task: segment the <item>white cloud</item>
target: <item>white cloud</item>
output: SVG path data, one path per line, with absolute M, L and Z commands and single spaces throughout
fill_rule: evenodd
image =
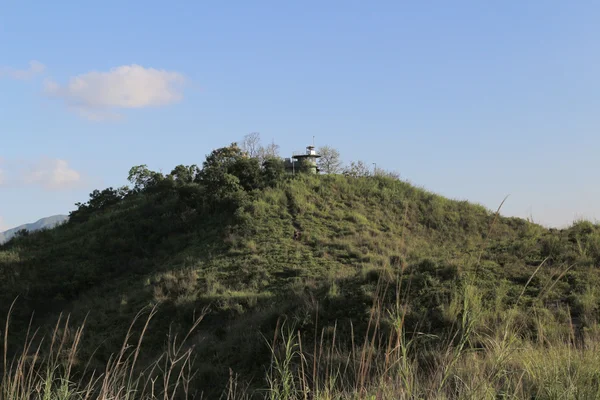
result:
M 39 185 L 46 189 L 53 190 L 68 188 L 73 186 L 81 182 L 81 174 L 68 166 L 68 162 L 60 159 L 43 159 L 30 168 L 22 176 L 23 183 L 28 184 L 34 184 Z
M 67 161 L 60 159 L 42 158 L 37 160 L 18 161 L 14 160 L 0 160 L 2 164 L 2 169 L 0 169 L 0 185 L 10 187 L 37 186 L 47 190 L 56 190 L 67 189 L 81 185 L 83 182 L 82 174 L 70 167 Z
M 0 78 L 5 77 L 20 80 L 28 80 L 44 72 L 46 68 L 45 65 L 37 61 L 34 60 L 29 62 L 29 67 L 26 69 L 18 69 L 10 67 L 4 66 L 0 66 Z
M 67 105 L 85 118 L 95 120 L 115 119 L 120 117 L 116 110 L 163 106 L 180 101 L 183 97 L 183 87 L 186 79 L 181 73 L 142 67 L 134 64 L 114 68 L 107 72 L 90 72 L 70 78 L 67 84 L 63 85 L 51 80 L 45 82 L 45 92 L 50 95 L 64 99 Z

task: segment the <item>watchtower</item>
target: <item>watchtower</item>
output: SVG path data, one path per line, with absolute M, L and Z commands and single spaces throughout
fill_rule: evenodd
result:
M 319 172 L 317 164 L 317 161 L 321 156 L 317 154 L 314 144 L 306 147 L 306 153 L 298 152 L 294 152 L 292 159 L 293 167 L 300 166 L 299 170 L 305 169 L 304 171 L 312 174 L 316 174 Z

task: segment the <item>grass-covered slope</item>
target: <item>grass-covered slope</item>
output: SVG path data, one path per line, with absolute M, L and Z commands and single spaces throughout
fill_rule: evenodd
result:
M 24 333 L 34 312 L 33 326 L 52 326 L 61 312 L 69 313 L 75 322 L 86 320 L 87 332 L 82 340 L 80 358 L 92 360 L 92 367 L 99 369 L 120 346 L 129 323 L 141 308 L 159 304 L 158 311 L 145 335 L 143 365 L 164 347 L 168 332 L 185 331 L 203 309 L 209 312 L 191 339 L 197 351 L 195 385 L 208 393 L 223 389 L 229 377 L 229 368 L 259 388 L 271 359 L 266 340 L 283 321 L 308 335 L 307 346 L 316 331 L 337 325 L 338 343 L 348 343 L 369 330 L 374 298 L 390 305 L 402 298 L 406 330 L 437 334 L 453 330 L 460 316 L 456 310 L 456 292 L 467 283 L 475 286 L 489 314 L 513 307 L 551 311 L 568 307 L 577 326 L 583 330 L 598 306 L 596 267 L 600 264 L 600 229 L 584 221 L 564 231 L 552 231 L 519 219 L 501 217 L 478 205 L 443 198 L 399 180 L 382 176 L 354 177 L 339 175 L 286 177 L 264 168 L 251 175 L 247 158 L 227 156 L 221 169 L 177 169 L 167 177 L 139 169 L 134 189 L 94 192 L 89 202 L 81 205 L 68 223 L 51 230 L 21 236 L 0 247 L 0 304 L 5 311 L 16 297 L 11 329 Z M 540 335 L 527 312 L 521 316 L 533 335 Z M 391 315 L 384 315 L 378 327 L 394 326 Z

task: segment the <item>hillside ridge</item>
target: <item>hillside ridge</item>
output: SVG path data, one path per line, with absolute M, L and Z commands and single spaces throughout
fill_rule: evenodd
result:
M 178 166 L 167 176 L 138 165 L 130 171 L 131 188 L 97 190 L 71 214 L 68 223 L 18 238 L 0 247 L 0 303 L 5 309 L 18 297 L 11 321 L 16 332 L 26 330 L 34 310 L 33 324 L 51 327 L 62 311 L 70 313 L 73 323 L 84 321 L 91 332 L 82 345 L 81 358 L 91 357 L 93 366 L 99 368 L 118 350 L 128 325 L 141 308 L 158 305 L 158 310 L 144 343 L 150 349 L 160 350 L 169 331 L 185 331 L 202 309 L 208 312 L 194 342 L 198 353 L 198 386 L 206 390 L 216 382 L 226 386 L 230 366 L 246 380 L 255 382 L 271 359 L 264 342 L 284 319 L 302 332 L 335 327 L 346 337 L 369 329 L 369 308 L 378 296 L 380 283 L 408 279 L 406 328 L 439 335 L 455 325 L 450 312 L 457 287 L 474 284 L 484 301 L 496 302 L 496 307 L 544 307 L 548 304 L 564 304 L 581 322 L 586 310 L 582 302 L 588 286 L 599 282 L 593 268 L 600 264 L 600 230 L 597 225 L 582 221 L 563 231 L 551 230 L 521 219 L 503 217 L 481 206 L 444 198 L 390 176 L 287 175 L 277 159 L 261 164 L 232 146 L 213 151 L 202 166 Z M 384 301 L 394 302 L 392 285 Z

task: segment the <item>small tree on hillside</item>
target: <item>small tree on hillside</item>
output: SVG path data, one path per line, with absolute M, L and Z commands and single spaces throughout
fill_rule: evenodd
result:
M 278 145 L 273 142 L 270 143 L 270 144 L 265 147 L 261 146 L 259 150 L 259 154 L 258 157 L 262 165 L 267 159 L 272 158 L 278 158 L 279 156 L 279 145 Z
M 343 174 L 347 176 L 356 177 L 364 177 L 371 176 L 371 172 L 367 164 L 362 161 L 353 162 L 352 161 L 350 165 L 344 169 Z
M 240 158 L 234 162 L 229 169 L 229 173 L 235 176 L 239 179 L 240 183 L 244 190 L 249 191 L 261 188 L 261 167 L 258 158 Z
M 341 172 L 342 167 L 342 163 L 340 158 L 340 154 L 338 150 L 332 147 L 328 146 L 324 146 L 319 148 L 318 153 L 321 157 L 318 161 L 318 166 L 319 170 L 327 174 L 337 174 Z
M 253 158 L 255 157 L 259 157 L 261 149 L 261 144 L 260 133 L 256 132 L 252 132 L 244 136 L 244 137 L 240 145 L 241 150 L 248 156 Z
M 270 158 L 279 157 L 279 146 L 273 142 L 267 145 L 268 146 L 263 146 L 261 143 L 260 133 L 256 132 L 252 132 L 251 134 L 245 135 L 240 145 L 240 149 L 250 158 L 256 158 L 259 160 L 259 164 L 262 165 L 264 161 Z
M 198 182 L 204 186 L 209 202 L 214 204 L 221 203 L 223 204 L 228 203 L 233 206 L 237 206 L 244 196 L 246 190 L 251 190 L 255 188 L 259 185 L 260 177 L 260 168 L 257 158 L 251 158 L 245 157 L 244 153 L 236 143 L 233 143 L 229 146 L 213 150 L 205 159 L 202 169 L 198 175 Z
M 132 183 L 134 192 L 139 192 L 147 189 L 158 184 L 164 177 L 161 173 L 149 170 L 146 165 L 139 165 L 131 168 L 128 177 L 128 181 Z
M 262 172 L 263 180 L 265 185 L 273 187 L 283 180 L 286 174 L 284 162 L 281 158 L 277 157 L 268 157 L 263 163 L 262 168 L 263 166 Z
M 197 165 L 192 165 L 188 166 L 182 165 L 178 165 L 173 169 L 169 175 L 176 183 L 181 184 L 189 184 L 195 182 L 200 172 L 200 170 Z
M 85 203 L 81 203 L 79 202 L 74 205 L 78 208 L 75 210 L 70 212 L 69 221 L 71 223 L 81 222 L 86 220 L 93 214 L 104 210 L 118 203 L 128 195 L 130 191 L 128 187 L 124 186 L 117 189 L 110 187 L 101 191 L 99 190 L 94 190 L 89 196 L 89 200 Z

